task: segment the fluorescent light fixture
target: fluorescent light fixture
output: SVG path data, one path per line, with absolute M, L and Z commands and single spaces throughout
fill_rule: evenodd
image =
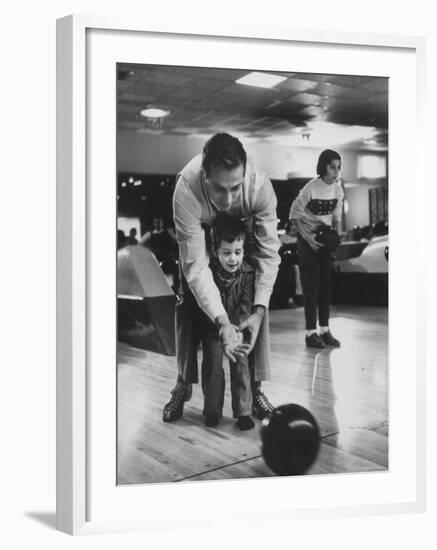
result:
M 281 82 L 286 80 L 288 77 L 284 77 L 267 73 L 259 72 L 252 72 L 235 81 L 238 84 L 260 87 L 265 88 L 271 88 Z
M 368 178 L 370 179 L 383 178 L 387 177 L 387 161 L 385 156 L 381 155 L 361 155 L 358 157 L 357 168 L 357 172 L 358 178 Z
M 162 109 L 156 108 L 146 108 L 140 112 L 141 115 L 147 118 L 151 119 L 158 118 L 162 118 L 169 115 L 171 111 L 166 111 Z

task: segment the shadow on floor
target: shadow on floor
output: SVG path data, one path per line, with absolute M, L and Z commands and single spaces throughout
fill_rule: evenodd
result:
M 56 512 L 25 512 L 26 517 L 30 518 L 52 529 L 56 529 Z

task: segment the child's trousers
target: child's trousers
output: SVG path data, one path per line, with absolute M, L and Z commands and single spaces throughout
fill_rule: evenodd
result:
M 218 337 L 209 336 L 202 339 L 203 356 L 202 365 L 202 386 L 204 397 L 204 407 L 203 414 L 220 418 L 223 412 L 225 384 L 225 376 L 223 366 L 223 353 Z M 230 373 L 233 417 L 238 418 L 242 416 L 249 416 L 252 411 L 252 395 L 248 359 L 247 357 L 236 362 L 230 362 Z

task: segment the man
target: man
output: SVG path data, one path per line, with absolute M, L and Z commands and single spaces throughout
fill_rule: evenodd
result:
M 276 199 L 270 180 L 264 175 L 256 171 L 239 140 L 229 134 L 221 133 L 215 135 L 205 144 L 202 155 L 198 155 L 188 163 L 178 175 L 173 200 L 174 221 L 179 249 L 182 274 L 180 303 L 176 307 L 176 353 L 178 369 L 177 381 L 170 400 L 164 407 L 163 420 L 169 423 L 182 417 L 184 403 L 191 398 L 192 384 L 198 382 L 197 352 L 199 337 L 196 312 L 199 306 L 218 327 L 224 353 L 233 361 L 239 356 L 252 352 L 249 358 L 251 369 L 254 414 L 259 418 L 266 416 L 274 408 L 261 390 L 261 381 L 270 378 L 268 304 L 279 266 L 279 242 L 277 234 Z M 247 343 L 238 345 L 238 331 L 230 322 L 222 303 L 210 269 L 208 249 L 209 229 L 218 212 L 224 211 L 236 215 L 244 221 L 246 229 L 246 254 L 252 259 L 256 268 L 254 305 L 252 315 L 237 328 L 249 335 Z

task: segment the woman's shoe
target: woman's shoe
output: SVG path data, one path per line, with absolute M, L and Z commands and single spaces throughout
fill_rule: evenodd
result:
M 330 331 L 325 331 L 327 332 L 322 333 L 321 337 L 324 344 L 328 346 L 336 347 L 340 347 L 341 345 L 339 340 L 334 337 L 333 336 Z
M 325 346 L 324 342 L 319 334 L 315 332 L 310 335 L 305 337 L 305 342 L 307 347 L 310 347 L 319 349 L 323 349 L 326 347 Z

